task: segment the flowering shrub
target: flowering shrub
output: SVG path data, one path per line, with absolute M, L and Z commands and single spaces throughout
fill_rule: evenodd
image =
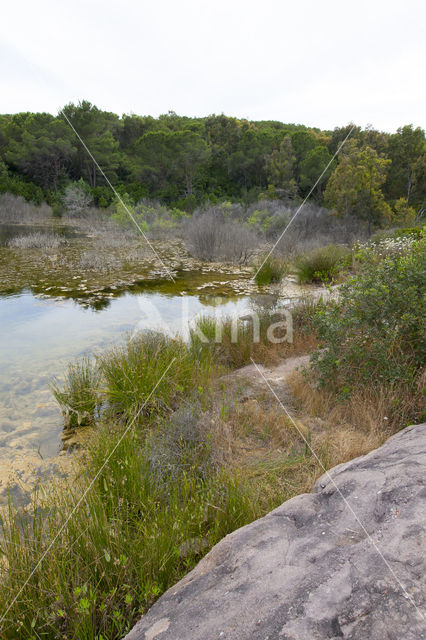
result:
M 424 294 L 426 281 L 426 239 L 412 241 L 405 239 L 383 244 L 383 253 L 375 248 L 364 250 L 380 258 L 366 260 L 359 275 L 350 279 L 340 287 L 340 298 L 318 308 L 314 318 L 321 345 L 312 358 L 314 369 L 318 375 L 320 384 L 333 386 L 347 395 L 357 384 L 392 383 L 414 384 L 423 365 L 426 353 L 425 310 Z
M 415 229 L 412 233 L 407 234 L 396 232 L 391 236 L 389 236 L 362 244 L 355 245 L 354 250 L 354 260 L 359 263 L 372 262 L 377 262 L 387 257 L 392 257 L 401 256 L 411 249 L 412 245 L 420 239 L 424 235 L 424 231 Z

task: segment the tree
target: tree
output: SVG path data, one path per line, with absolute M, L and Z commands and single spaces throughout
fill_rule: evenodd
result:
M 175 163 L 179 171 L 183 172 L 185 188 L 185 197 L 193 194 L 194 184 L 198 168 L 208 160 L 210 153 L 206 143 L 199 134 L 189 131 L 182 131 L 173 134 L 173 145 L 175 152 Z
M 294 168 L 296 181 L 299 186 L 301 165 L 308 153 L 317 146 L 317 138 L 313 133 L 302 130 L 294 132 L 291 137 L 295 160 L 295 164 Z
M 89 102 L 84 100 L 77 105 L 71 103 L 65 106 L 62 110 L 95 159 L 96 163 L 89 154 L 74 132 L 77 151 L 74 158 L 74 179 L 85 177 L 92 188 L 97 187 L 98 179 L 103 180 L 97 167 L 96 162 L 100 165 L 110 181 L 113 183 L 117 181 L 117 170 L 120 163 L 120 158 L 118 140 L 121 125 L 117 115 L 107 112 L 103 112 Z M 62 111 L 58 116 L 63 121 Z
M 300 164 L 300 188 L 303 194 L 307 194 L 319 178 L 331 159 L 331 155 L 326 147 L 322 145 L 318 145 L 308 151 L 305 157 Z M 331 164 L 328 169 L 320 179 L 316 187 L 316 197 L 319 202 L 321 199 L 322 190 L 330 175 L 332 170 Z
M 294 178 L 294 172 L 295 156 L 293 150 L 291 137 L 287 135 L 281 141 L 279 148 L 274 149 L 272 153 L 266 156 L 266 172 L 269 183 L 283 191 L 289 197 L 294 197 L 297 191 L 296 182 Z
M 385 201 L 381 188 L 386 179 L 387 169 L 391 161 L 378 155 L 376 151 L 370 147 L 359 148 L 357 141 L 353 140 L 347 143 L 342 151 L 339 162 L 328 182 L 324 195 L 325 204 L 333 209 L 338 214 L 353 215 L 367 222 L 369 233 L 373 225 L 379 225 L 383 219 L 390 216 L 390 207 Z
M 59 188 L 61 175 L 65 179 L 67 170 L 70 166 L 75 149 L 72 139 L 72 133 L 68 126 L 63 122 L 46 113 L 39 114 L 20 114 L 13 116 L 6 128 L 6 136 L 8 140 L 8 145 L 5 157 L 12 169 L 17 170 L 37 185 L 45 189 L 50 189 L 55 191 Z
M 173 184 L 176 195 L 191 195 L 194 189 L 194 185 L 199 169 L 207 160 L 210 153 L 206 143 L 199 134 L 186 130 L 173 132 L 167 131 L 158 131 L 146 134 L 141 138 L 137 146 L 137 156 L 140 168 L 140 177 L 149 181 L 153 189 L 160 189 L 163 193 Z
M 385 192 L 390 200 L 396 200 L 402 197 L 406 199 L 407 206 L 421 204 L 424 197 L 424 185 L 417 178 L 422 163 L 426 162 L 426 153 L 425 132 L 420 128 L 414 129 L 412 125 L 407 125 L 398 129 L 396 134 L 390 137 L 388 148 L 388 155 L 392 163 L 389 170 L 385 186 Z
M 411 226 L 415 222 L 417 215 L 416 209 L 407 205 L 407 200 L 403 197 L 395 202 L 393 209 L 394 210 L 390 209 L 388 220 L 390 224 L 400 226 Z

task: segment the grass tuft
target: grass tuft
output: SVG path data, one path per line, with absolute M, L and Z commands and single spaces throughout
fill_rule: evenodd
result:
M 344 247 L 332 245 L 326 247 L 322 247 L 307 254 L 301 255 L 295 260 L 299 282 L 302 284 L 308 283 L 323 282 L 327 283 L 334 281 L 340 272 L 348 270 L 351 264 L 351 252 Z
M 52 381 L 50 385 L 51 390 L 63 413 L 66 427 L 73 428 L 94 423 L 99 416 L 101 405 L 101 376 L 97 364 L 87 357 L 85 357 L 76 362 L 69 364 L 66 372 L 64 381 L 61 387 L 58 380 Z
M 262 286 L 280 282 L 289 272 L 289 265 L 287 261 L 281 258 L 268 256 L 263 264 L 263 259 L 260 259 L 258 263 L 254 265 L 253 269 L 255 274 L 255 280 L 258 286 Z

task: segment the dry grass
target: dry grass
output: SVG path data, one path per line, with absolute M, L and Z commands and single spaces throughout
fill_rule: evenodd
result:
M 361 386 L 343 401 L 331 391 L 316 388 L 300 373 L 294 373 L 288 381 L 295 398 L 299 401 L 304 410 L 311 415 L 320 417 L 332 424 L 346 424 L 355 430 L 357 434 L 371 434 L 375 432 L 381 435 L 382 441 L 392 434 L 408 425 L 412 422 L 410 418 L 415 412 L 421 420 L 425 407 L 423 391 L 425 385 L 426 373 L 419 377 L 415 391 L 401 384 L 397 386 L 379 385 Z
M 269 391 L 260 388 L 248 396 L 231 383 L 227 385 L 226 397 L 231 399 L 223 412 L 223 419 L 215 443 L 215 448 L 221 448 L 226 465 L 254 480 L 253 488 L 259 487 L 259 492 L 252 498 L 262 504 L 266 503 L 279 493 L 283 501 L 298 494 L 311 491 L 315 482 L 326 470 L 368 453 L 379 446 L 402 425 L 401 421 L 414 399 L 398 391 L 399 405 L 395 405 L 395 392 L 381 388 L 359 391 L 343 402 L 338 402 L 330 392 L 314 389 L 299 371 L 289 375 L 287 383 L 297 408 L 291 407 L 290 412 L 296 423 L 296 427 Z

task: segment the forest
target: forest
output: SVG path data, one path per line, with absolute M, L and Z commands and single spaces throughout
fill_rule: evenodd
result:
M 120 116 L 100 109 L 85 99 L 77 104 L 67 104 L 56 116 L 46 113 L 22 113 L 0 116 L 0 193 L 8 192 L 38 204 L 46 202 L 60 215 L 65 190 L 78 182 L 96 207 L 105 208 L 113 203 L 114 193 L 85 148 L 85 144 L 117 192 L 131 204 L 150 199 L 191 214 L 197 207 L 231 201 L 248 206 L 258 200 L 278 200 L 296 204 L 308 195 L 312 202 L 341 216 L 352 217 L 370 229 L 386 226 L 409 226 L 424 215 L 426 189 L 426 144 L 424 131 L 409 124 L 400 127 L 395 134 L 349 124 L 331 131 L 275 121 L 252 121 L 219 115 L 197 118 L 180 116 L 171 111 L 157 118 L 132 114 Z M 339 153 L 332 158 L 350 132 L 349 138 Z M 329 163 L 329 167 L 318 182 L 319 177 Z

